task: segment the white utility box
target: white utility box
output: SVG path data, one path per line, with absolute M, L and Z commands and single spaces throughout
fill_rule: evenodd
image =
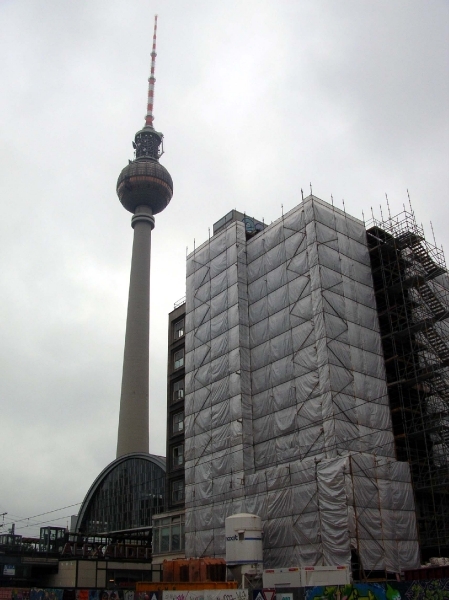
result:
M 303 567 L 289 567 L 273 569 L 264 569 L 263 574 L 263 585 L 265 589 L 271 589 L 289 587 L 293 588 L 300 587 L 316 586 L 339 585 L 349 584 L 351 579 L 350 574 L 350 569 L 345 566 L 307 566 Z

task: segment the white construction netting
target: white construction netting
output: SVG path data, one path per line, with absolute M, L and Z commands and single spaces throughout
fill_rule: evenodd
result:
M 246 512 L 258 514 L 264 522 L 264 563 L 266 567 L 350 564 L 351 549 L 357 551 L 364 568 L 394 571 L 419 566 L 419 560 L 414 504 L 408 464 L 396 462 L 374 294 L 364 224 L 315 197 L 311 197 L 247 242 L 243 222 L 234 222 L 196 250 L 187 259 L 185 446 L 186 506 L 186 556 L 225 555 L 224 519 L 231 514 Z

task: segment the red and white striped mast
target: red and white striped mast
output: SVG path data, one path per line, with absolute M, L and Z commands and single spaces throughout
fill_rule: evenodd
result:
M 154 75 L 155 71 L 156 55 L 157 57 L 156 48 L 157 26 L 157 15 L 155 15 L 153 38 L 153 42 L 151 56 L 151 69 L 150 76 L 148 80 L 149 85 L 148 88 L 148 94 L 147 111 L 145 119 L 145 127 L 153 127 L 153 122 L 154 118 L 153 114 L 154 94 L 154 85 L 156 80 Z

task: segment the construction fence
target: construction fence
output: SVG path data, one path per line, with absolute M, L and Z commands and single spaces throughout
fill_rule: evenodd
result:
M 393 581 L 382 583 L 358 583 L 342 586 L 319 586 L 286 590 L 259 590 L 228 590 L 170 591 L 152 592 L 151 596 L 144 592 L 136 593 L 131 590 L 106 591 L 109 595 L 103 599 L 122 600 L 447 600 L 449 596 L 449 579 L 435 579 L 435 580 L 399 582 Z M 102 598 L 98 590 L 67 590 L 31 588 L 0 588 L 0 600 L 98 600 Z

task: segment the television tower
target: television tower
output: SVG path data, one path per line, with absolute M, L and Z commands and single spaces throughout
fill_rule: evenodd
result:
M 153 111 L 155 74 L 157 14 L 155 18 L 148 93 L 147 111 L 144 127 L 136 133 L 134 142 L 135 158 L 121 172 L 117 182 L 117 194 L 124 208 L 133 213 L 131 223 L 134 233 L 126 329 L 117 446 L 117 458 L 133 452 L 149 452 L 149 348 L 150 264 L 151 232 L 155 224 L 154 215 L 164 210 L 172 198 L 173 190 L 172 178 L 166 169 L 158 161 L 163 152 L 163 134 L 153 128 Z

